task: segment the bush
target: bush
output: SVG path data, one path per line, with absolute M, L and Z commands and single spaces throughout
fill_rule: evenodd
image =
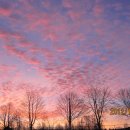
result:
M 9 127 L 5 127 L 4 130 L 13 130 L 13 129 Z

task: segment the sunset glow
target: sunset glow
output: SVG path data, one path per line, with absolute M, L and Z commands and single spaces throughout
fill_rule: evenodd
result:
M 63 125 L 64 120 L 58 112 L 57 114 L 57 101 L 60 95 L 70 91 L 77 93 L 79 97 L 83 95 L 85 91 L 89 87 L 91 87 L 92 80 L 97 78 L 96 87 L 101 87 L 105 86 L 111 88 L 113 95 L 121 88 L 129 88 L 130 82 L 130 0 L 0 0 L 0 105 L 3 105 L 9 102 L 12 102 L 16 108 L 21 106 L 21 102 L 24 98 L 25 90 L 31 89 L 39 91 L 44 100 L 45 109 L 47 116 L 51 121 L 54 120 Z M 127 123 L 126 117 L 116 116 L 111 116 L 108 114 L 104 121 L 104 125 L 108 128 L 116 124 L 116 126 L 122 124 Z M 99 82 L 101 81 L 105 82 L 102 84 Z

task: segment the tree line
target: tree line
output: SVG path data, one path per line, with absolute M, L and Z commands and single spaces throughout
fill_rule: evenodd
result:
M 121 89 L 117 92 L 116 97 L 118 97 L 115 101 L 115 99 L 110 88 L 101 87 L 89 87 L 82 95 L 78 95 L 78 92 L 68 91 L 63 94 L 61 94 L 57 100 L 57 105 L 56 109 L 58 113 L 59 114 L 65 119 L 66 123 L 63 128 L 63 126 L 62 125 L 58 125 L 54 127 L 50 125 L 48 126 L 46 125 L 45 120 L 48 120 L 45 115 L 45 106 L 43 98 L 39 93 L 38 91 L 34 90 L 30 90 L 26 91 L 22 101 L 21 100 L 21 104 L 20 108 L 15 109 L 15 103 L 10 102 L 6 104 L 0 106 L 0 118 L 1 128 L 5 130 L 8 129 L 13 129 L 18 130 L 27 129 L 31 130 L 36 129 L 42 130 L 49 129 L 65 129 L 72 130 L 76 129 L 89 130 L 100 130 L 104 129 L 103 126 L 103 122 L 105 114 L 109 112 L 110 108 L 110 107 L 115 106 L 123 105 L 127 108 L 130 108 L 130 89 Z M 77 124 L 73 123 L 76 119 L 79 120 Z

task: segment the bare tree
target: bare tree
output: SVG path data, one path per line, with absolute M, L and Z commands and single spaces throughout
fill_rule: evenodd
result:
M 93 115 L 87 115 L 86 117 L 86 115 L 82 117 L 80 123 L 79 121 L 80 125 L 81 126 L 83 127 L 81 128 L 86 128 L 88 130 L 93 130 L 96 124 L 96 121 Z
M 47 112 L 42 112 L 40 116 L 40 120 L 38 122 L 38 127 L 41 129 L 47 128 L 48 125 L 48 129 L 50 127 L 50 123 L 48 117 Z
M 96 121 L 97 129 L 101 130 L 102 128 L 102 123 L 103 119 L 102 119 L 104 114 L 106 111 L 111 101 L 110 90 L 109 88 L 102 88 L 96 87 L 92 87 L 88 90 L 87 95 L 87 105 L 88 103 L 90 110 L 91 108 L 91 111 L 94 115 Z
M 130 107 L 130 88 L 123 88 L 125 89 L 120 89 L 118 92 L 118 96 L 119 102 L 125 106 L 125 107 L 129 109 Z
M 6 123 L 7 115 L 7 109 L 6 105 L 2 105 L 4 106 L 1 106 L 0 110 L 1 108 L 1 115 L 0 118 L 4 129 L 6 127 Z
M 67 121 L 69 126 L 69 130 L 73 129 L 72 128 L 72 122 L 77 118 L 81 116 L 85 111 L 84 112 L 85 108 L 85 104 L 83 99 L 79 98 L 80 97 L 76 94 L 72 92 L 70 92 L 68 93 L 60 96 L 60 97 L 58 101 L 58 111 L 65 117 Z
M 20 130 L 22 126 L 21 112 L 20 110 L 16 110 L 14 113 L 14 117 L 13 115 L 15 125 L 17 130 Z
M 13 115 L 12 108 L 13 110 L 12 106 L 13 108 L 12 103 L 9 103 L 6 105 L 1 106 L 0 110 L 1 108 L 1 114 L 0 118 L 3 125 L 3 128 L 7 128 L 5 127 L 11 128 L 13 120 Z
M 23 105 L 25 110 L 28 117 L 28 121 L 29 129 L 32 130 L 35 123 L 38 118 L 38 117 L 40 113 L 43 109 L 43 107 L 44 107 L 42 98 L 39 93 L 35 90 L 28 90 L 30 91 L 26 91 L 25 97 L 25 101 L 21 104 Z

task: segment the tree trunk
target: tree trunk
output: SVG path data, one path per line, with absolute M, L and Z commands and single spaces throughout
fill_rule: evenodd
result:
M 71 108 L 70 97 L 69 99 L 69 130 L 73 129 L 72 128 L 72 124 L 71 113 Z
M 98 122 L 97 126 L 98 124 L 98 130 L 102 130 L 102 127 L 101 122 Z
M 4 119 L 4 129 L 6 127 L 6 123 Z
M 30 128 L 30 130 L 33 130 L 33 127 L 31 123 Z
M 73 129 L 72 128 L 71 124 L 71 120 L 69 120 L 69 130 Z

